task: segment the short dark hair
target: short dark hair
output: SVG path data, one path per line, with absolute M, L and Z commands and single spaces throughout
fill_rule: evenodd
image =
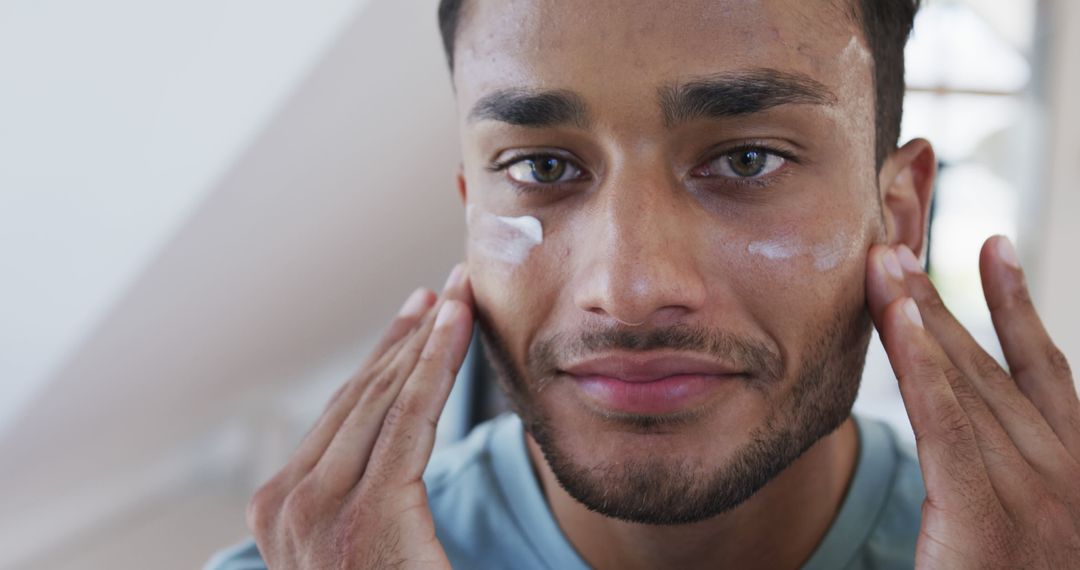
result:
M 852 15 L 860 22 L 874 62 L 875 100 L 875 154 L 876 164 L 879 169 L 888 155 L 898 146 L 905 84 L 904 79 L 904 48 L 911 31 L 920 0 L 846 0 L 851 2 Z M 441 0 L 438 9 L 439 25 L 448 63 L 452 71 L 454 64 L 454 46 L 464 0 Z

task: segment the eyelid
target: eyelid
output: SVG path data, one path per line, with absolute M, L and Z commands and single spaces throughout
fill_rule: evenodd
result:
M 750 140 L 737 143 L 729 143 L 725 145 L 717 145 L 704 154 L 704 159 L 698 161 L 696 166 L 690 171 L 690 175 L 701 178 L 723 178 L 738 182 L 746 182 L 752 180 L 765 180 L 774 176 L 789 163 L 800 164 L 801 160 L 794 152 L 777 146 L 771 142 Z M 760 151 L 768 155 L 778 157 L 784 161 L 775 171 L 761 176 L 746 178 L 740 177 L 736 178 L 720 176 L 696 176 L 695 174 L 714 162 L 728 156 L 737 153 L 751 150 Z
M 522 194 L 527 194 L 535 192 L 554 195 L 573 186 L 590 179 L 591 175 L 578 159 L 570 153 L 553 149 L 544 149 L 526 150 L 522 149 L 500 153 L 484 168 L 493 173 L 502 173 L 506 183 Z M 508 170 L 515 165 L 530 160 L 536 161 L 545 158 L 554 158 L 564 161 L 571 168 L 576 169 L 578 175 L 571 180 L 551 182 L 526 182 L 514 179 Z
M 532 149 L 526 150 L 512 151 L 501 153 L 494 158 L 487 166 L 488 170 L 494 172 L 502 171 L 514 164 L 527 160 L 538 160 L 544 158 L 556 158 L 567 162 L 582 172 L 586 171 L 579 160 L 571 154 L 564 151 L 560 151 L 553 149 Z
M 700 165 L 734 153 L 752 150 L 757 150 L 778 156 L 786 160 L 795 162 L 799 161 L 798 157 L 794 151 L 768 141 L 749 140 L 741 142 L 718 145 L 710 149 L 699 163 Z

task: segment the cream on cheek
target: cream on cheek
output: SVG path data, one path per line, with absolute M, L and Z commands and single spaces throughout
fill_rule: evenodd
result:
M 469 204 L 466 209 L 468 234 L 474 252 L 486 259 L 513 266 L 522 265 L 535 248 L 543 243 L 543 228 L 541 222 L 533 216 L 510 217 L 498 215 L 485 210 L 476 205 Z
M 782 234 L 768 239 L 751 241 L 746 245 L 746 253 L 772 262 L 783 263 L 805 260 L 811 263 L 814 269 L 820 272 L 830 271 L 858 252 L 858 244 L 847 232 L 841 230 L 829 239 L 817 242 L 808 242 L 796 234 Z

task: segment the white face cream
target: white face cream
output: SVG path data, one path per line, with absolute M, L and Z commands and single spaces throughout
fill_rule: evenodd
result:
M 496 215 L 469 204 L 466 209 L 469 239 L 475 246 L 475 251 L 488 258 L 512 265 L 521 264 L 528 256 L 532 249 L 543 242 L 543 230 L 541 222 L 533 216 L 512 217 Z
M 798 237 L 787 235 L 768 240 L 750 242 L 747 246 L 748 253 L 762 257 L 771 261 L 782 261 L 804 256 L 812 259 L 815 269 L 819 271 L 827 271 L 836 267 L 842 261 L 851 254 L 853 244 L 846 234 L 840 232 L 832 240 L 814 244 L 805 244 Z

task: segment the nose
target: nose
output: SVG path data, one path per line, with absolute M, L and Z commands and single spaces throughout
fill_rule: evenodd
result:
M 707 290 L 698 261 L 703 251 L 694 222 L 695 213 L 675 181 L 645 178 L 639 175 L 634 177 L 636 183 L 622 183 L 614 179 L 597 191 L 588 218 L 589 228 L 577 249 L 583 259 L 574 296 L 577 306 L 583 310 L 610 320 L 611 324 L 665 326 L 676 324 L 705 305 Z

